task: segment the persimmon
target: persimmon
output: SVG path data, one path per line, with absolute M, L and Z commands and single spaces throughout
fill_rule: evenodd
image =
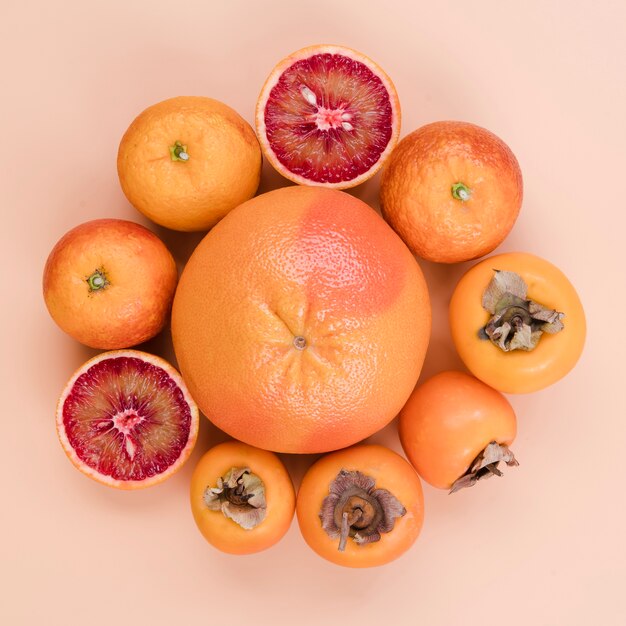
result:
M 419 535 L 423 521 L 423 496 L 419 477 L 409 463 L 398 454 L 380 445 L 359 445 L 325 455 L 311 467 L 303 478 L 297 499 L 297 517 L 302 535 L 309 546 L 322 557 L 336 564 L 358 568 L 382 565 L 397 558 L 411 547 Z
M 192 476 L 190 494 L 193 517 L 202 535 L 216 548 L 224 552 L 234 554 L 248 554 L 258 552 L 270 547 L 280 540 L 289 528 L 295 511 L 295 491 L 287 470 L 276 454 L 236 441 L 230 441 L 211 448 L 199 461 Z
M 516 417 L 512 407 L 503 395 L 472 376 L 458 371 L 446 371 L 433 376 L 415 390 L 400 413 L 399 434 L 404 451 L 420 476 L 427 482 L 436 487 L 453 491 L 471 486 L 481 479 L 502 474 L 498 467 L 501 460 L 510 466 L 518 464 L 509 448 L 516 435 Z
M 585 316 L 581 302 L 574 288 L 565 275 L 551 263 L 532 254 L 516 252 L 497 255 L 486 259 L 474 266 L 460 279 L 451 299 L 449 314 L 452 337 L 460 357 L 471 373 L 487 384 L 504 393 L 527 393 L 542 389 L 561 379 L 574 367 L 582 352 L 586 334 Z

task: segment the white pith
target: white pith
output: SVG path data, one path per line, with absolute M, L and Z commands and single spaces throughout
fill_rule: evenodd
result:
M 57 403 L 56 416 L 56 424 L 58 437 L 70 461 L 82 472 L 91 478 L 112 487 L 124 489 L 132 489 L 148 487 L 161 482 L 176 472 L 187 459 L 194 447 L 198 436 L 199 420 L 199 414 L 197 406 L 191 397 L 182 378 L 172 365 L 160 357 L 136 350 L 117 350 L 102 353 L 91 359 L 81 366 L 67 383 Z M 65 401 L 72 390 L 77 379 L 91 367 L 102 361 L 119 357 L 138 358 L 164 370 L 177 384 L 190 408 L 191 420 L 189 435 L 187 443 L 181 452 L 179 458 L 163 472 L 144 480 L 117 480 L 90 467 L 81 460 L 69 441 L 63 421 L 63 408 Z M 129 446 L 134 454 L 134 441 L 127 444 L 126 450 L 130 455 Z M 125 437 L 127 443 L 130 438 Z
M 318 45 L 304 48 L 290 55 L 275 67 L 268 78 L 258 98 L 255 116 L 257 137 L 265 149 L 266 156 L 272 165 L 282 176 L 301 185 L 316 186 L 338 189 L 345 189 L 353 187 L 370 178 L 380 169 L 397 143 L 400 135 L 400 124 L 401 120 L 400 107 L 395 88 L 391 80 L 383 70 L 373 61 L 359 52 L 347 47 L 335 45 Z M 368 170 L 354 179 L 333 183 L 312 181 L 288 170 L 279 160 L 267 139 L 266 128 L 264 117 L 264 106 L 268 99 L 271 91 L 287 68 L 299 61 L 318 54 L 339 54 L 358 61 L 367 66 L 381 81 L 385 87 L 389 96 L 392 110 L 392 135 L 385 149 L 381 154 L 377 162 Z M 349 131 L 353 129 L 348 120 L 343 120 L 348 127 L 341 125 L 344 130 Z M 304 92 L 303 97 L 312 104 L 309 93 Z M 311 92 L 312 97 L 316 96 Z

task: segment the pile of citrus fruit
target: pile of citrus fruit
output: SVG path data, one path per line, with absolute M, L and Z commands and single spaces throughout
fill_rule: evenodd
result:
M 43 289 L 48 310 L 59 327 L 83 344 L 105 351 L 78 368 L 61 394 L 56 412 L 58 436 L 68 457 L 85 475 L 114 488 L 131 489 L 153 485 L 172 475 L 187 460 L 197 440 L 199 411 L 234 439 L 207 451 L 194 471 L 190 487 L 192 511 L 200 532 L 218 549 L 239 555 L 273 546 L 287 531 L 295 512 L 305 541 L 324 558 L 344 566 L 363 567 L 384 564 L 405 552 L 418 537 L 424 516 L 421 480 L 452 493 L 518 464 L 510 447 L 516 436 L 516 415 L 503 393 L 529 393 L 558 381 L 577 363 L 585 340 L 585 318 L 579 298 L 566 277 L 549 262 L 527 253 L 498 254 L 478 263 L 461 278 L 449 304 L 452 341 L 470 373 L 443 371 L 416 388 L 429 341 L 431 322 L 429 291 L 415 256 L 443 264 L 471 260 L 492 252 L 512 230 L 522 203 L 522 176 L 515 156 L 502 140 L 483 128 L 464 122 L 435 122 L 418 129 L 400 141 L 400 104 L 392 82 L 376 63 L 351 49 L 325 45 L 306 48 L 287 57 L 270 73 L 256 104 L 256 131 L 230 107 L 206 97 L 176 97 L 149 107 L 132 122 L 120 143 L 117 163 L 120 183 L 131 205 L 159 225 L 181 231 L 210 230 L 195 250 L 178 280 L 175 262 L 163 242 L 143 226 L 123 220 L 103 219 L 81 224 L 59 239 L 44 268 Z M 131 348 L 161 332 L 169 321 L 180 373 L 162 358 Z M 297 493 L 278 453 L 327 453 L 308 470 Z M 362 201 L 339 190 L 361 184 L 381 168 L 381 216 Z M 408 461 L 383 446 L 357 444 L 399 416 L 399 437 Z M 256 196 L 263 157 L 296 185 Z

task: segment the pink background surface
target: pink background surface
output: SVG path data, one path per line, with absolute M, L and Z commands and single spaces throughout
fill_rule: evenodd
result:
M 8 624 L 356 624 L 377 623 L 551 625 L 624 624 L 626 567 L 624 467 L 626 432 L 624 397 L 624 164 L 626 93 L 626 4 L 616 1 L 335 2 L 214 2 L 206 1 L 68 2 L 3 2 L 0 11 L 0 59 L 4 89 L 0 105 L 2 194 L 2 422 L 0 545 L 0 623 Z M 520 423 L 514 448 L 521 467 L 453 497 L 425 485 L 426 523 L 418 543 L 403 558 L 383 568 L 360 571 L 339 568 L 318 558 L 302 541 L 295 521 L 285 539 L 271 551 L 244 558 L 224 555 L 211 548 L 196 531 L 188 505 L 188 482 L 196 461 L 221 435 L 203 419 L 196 452 L 182 471 L 163 485 L 137 493 L 116 492 L 86 479 L 69 464 L 55 436 L 54 411 L 57 397 L 73 370 L 94 353 L 61 333 L 47 315 L 40 292 L 41 271 L 49 251 L 63 232 L 88 219 L 112 216 L 148 223 L 127 203 L 118 186 L 115 163 L 118 141 L 133 117 L 151 103 L 180 94 L 208 95 L 230 104 L 251 122 L 257 95 L 271 67 L 289 52 L 317 42 L 341 43 L 361 50 L 380 63 L 396 83 L 403 109 L 403 135 L 431 120 L 460 119 L 483 125 L 500 135 L 519 157 L 525 180 L 525 201 L 515 230 L 499 250 L 526 250 L 546 257 L 564 270 L 579 291 L 588 315 L 588 341 L 582 361 L 565 380 L 539 393 L 511 398 Z M 454 284 L 466 267 L 422 264 L 431 289 L 436 320 L 424 375 L 460 366 L 449 339 L 445 310 Z M 183 263 L 200 238 L 153 227 Z M 297 483 L 313 457 L 284 457 Z M 354 192 L 373 205 L 377 204 L 378 176 Z M 371 439 L 399 450 L 395 423 Z M 172 356 L 167 335 L 148 343 L 146 349 Z M 261 191 L 285 184 L 265 166 Z

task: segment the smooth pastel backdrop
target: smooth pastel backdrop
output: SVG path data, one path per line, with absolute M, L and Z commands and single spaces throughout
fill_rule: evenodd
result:
M 285 2 L 128 0 L 103 2 L 2 1 L 0 9 L 0 64 L 3 87 L 0 109 L 2 328 L 2 423 L 0 545 L 0 624 L 78 624 L 298 624 L 551 625 L 625 625 L 626 525 L 623 479 L 626 430 L 624 395 L 624 163 L 626 94 L 626 6 L 622 1 L 492 0 L 425 2 Z M 89 481 L 71 466 L 57 441 L 54 426 L 56 398 L 73 370 L 93 353 L 60 332 L 47 315 L 41 295 L 41 272 L 48 253 L 63 232 L 88 219 L 111 216 L 147 223 L 126 201 L 118 185 L 115 165 L 118 142 L 133 117 L 151 103 L 180 94 L 208 95 L 226 102 L 252 122 L 255 100 L 269 70 L 285 55 L 305 45 L 324 42 L 349 45 L 373 57 L 395 81 L 403 107 L 403 135 L 425 123 L 441 119 L 462 119 L 483 125 L 502 137 L 517 155 L 524 173 L 525 195 L 521 218 L 500 250 L 529 250 L 560 266 L 577 287 L 588 314 L 588 342 L 581 362 L 565 380 L 537 394 L 510 398 L 520 421 L 514 448 L 521 465 L 504 476 L 453 496 L 425 486 L 426 519 L 421 538 L 408 555 L 384 568 L 359 571 L 338 568 L 319 559 L 303 542 L 295 522 L 282 543 L 268 552 L 244 558 L 223 555 L 206 544 L 194 526 L 187 500 L 189 477 L 199 456 L 222 436 L 203 419 L 198 446 L 189 464 L 166 484 L 142 492 L 120 493 Z M 445 311 L 454 284 L 468 265 L 444 266 L 422 263 L 432 292 L 435 323 L 424 375 L 460 366 L 449 338 Z M 170 246 L 181 265 L 201 238 L 152 227 Z M 313 457 L 285 457 L 297 483 Z M 378 176 L 353 192 L 376 206 Z M 372 439 L 400 450 L 394 423 Z M 146 348 L 172 357 L 168 333 L 147 344 Z M 286 184 L 265 165 L 261 191 Z

